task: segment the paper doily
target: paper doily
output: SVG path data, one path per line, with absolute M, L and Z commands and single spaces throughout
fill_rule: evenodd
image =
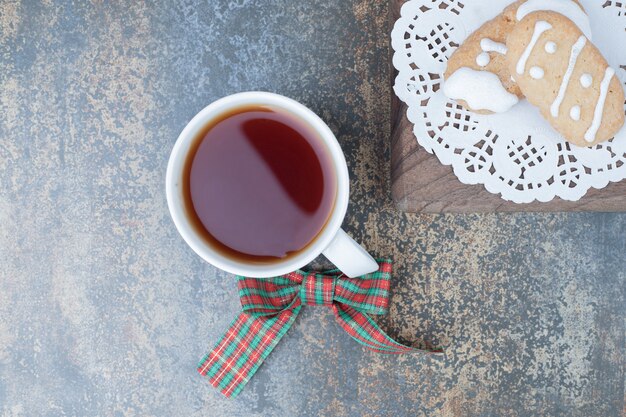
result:
M 430 153 L 434 153 L 443 164 L 452 166 L 457 177 L 465 184 L 483 184 L 488 191 L 514 203 L 547 202 L 557 197 L 575 202 L 583 197 L 591 187 L 599 189 L 626 178 L 626 129 L 622 129 L 614 139 L 591 148 L 580 148 L 569 144 L 542 118 L 538 110 L 524 100 L 507 113 L 484 116 L 469 112 L 445 96 L 440 88 L 448 59 L 452 53 L 469 35 L 486 21 L 498 15 L 512 0 L 411 0 L 403 5 L 400 19 L 396 22 L 392 33 L 393 63 L 399 73 L 395 81 L 394 92 L 408 106 L 407 117 L 414 125 L 414 133 L 419 144 Z M 615 70 L 623 85 L 626 81 L 626 0 L 581 0 L 591 20 L 594 44 L 599 48 Z

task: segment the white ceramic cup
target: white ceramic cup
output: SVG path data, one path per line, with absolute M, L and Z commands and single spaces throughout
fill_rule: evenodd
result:
M 207 106 L 189 122 L 176 141 L 169 160 L 166 177 L 166 192 L 169 209 L 174 222 L 180 234 L 190 247 L 207 262 L 223 270 L 238 275 L 260 278 L 266 278 L 282 275 L 300 269 L 322 254 L 340 269 L 346 276 L 355 277 L 376 271 L 378 266 L 375 260 L 357 243 L 341 229 L 349 201 L 349 176 L 345 158 L 338 142 L 329 127 L 313 112 L 303 105 L 291 99 L 275 94 L 263 92 L 245 92 L 223 98 Z M 183 195 L 183 168 L 192 143 L 200 130 L 212 120 L 232 109 L 250 105 L 264 105 L 288 111 L 310 125 L 324 142 L 332 158 L 337 184 L 337 195 L 332 212 L 325 226 L 305 249 L 283 261 L 266 264 L 247 263 L 232 259 L 217 251 L 196 232 L 186 214 Z

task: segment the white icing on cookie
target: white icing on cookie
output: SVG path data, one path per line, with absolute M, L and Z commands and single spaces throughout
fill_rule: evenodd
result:
M 562 82 L 558 93 L 551 107 L 551 115 L 555 118 L 559 116 L 560 107 L 563 101 L 571 78 L 580 54 L 587 43 L 587 38 L 584 36 L 580 36 L 575 44 L 571 47 L 571 54 L 566 72 L 563 76 Z
M 610 84 L 615 73 L 615 72 L 611 67 L 607 67 L 604 78 L 600 87 L 600 94 L 594 113 L 594 117 L 591 125 L 584 137 L 587 142 L 591 143 L 595 141 L 597 133 L 601 125 L 605 105 L 608 94 Z
M 557 46 L 555 42 L 551 41 L 550 41 L 545 44 L 545 51 L 550 54 L 552 54 L 556 53 L 557 49 Z
M 589 88 L 593 83 L 593 78 L 591 74 L 585 73 L 580 78 L 580 82 L 583 88 Z
M 477 71 L 467 67 L 462 67 L 452 74 L 445 82 L 443 87 L 443 91 L 446 96 L 455 100 L 462 100 L 466 101 L 469 107 L 475 110 L 487 110 L 496 113 L 502 113 L 507 111 L 520 101 L 517 96 L 508 92 L 504 87 L 496 74 L 486 71 Z
M 553 26 L 549 23 L 545 21 L 537 21 L 535 25 L 534 33 L 530 42 L 521 56 L 517 64 L 516 72 L 520 75 L 524 74 L 526 65 L 527 62 L 539 39 L 543 33 L 553 28 Z
M 481 67 L 486 67 L 490 63 L 491 59 L 488 53 L 490 52 L 494 52 L 505 55 L 508 51 L 506 45 L 494 41 L 488 38 L 485 38 L 480 41 L 481 48 L 483 52 L 478 55 L 476 59 L 476 63 Z
M 533 12 L 540 11 L 553 11 L 562 15 L 568 18 L 578 26 L 588 39 L 592 39 L 592 32 L 589 18 L 582 8 L 572 0 L 529 0 L 520 6 L 517 11 L 516 17 L 518 21 L 521 21 L 524 17 Z
M 488 38 L 485 38 L 480 41 L 481 49 L 485 52 L 495 52 L 503 55 L 507 55 L 508 50 L 507 46 L 504 44 L 496 42 Z
M 530 76 L 534 79 L 541 79 L 543 78 L 545 74 L 544 70 L 540 67 L 536 66 L 533 66 L 529 71 Z
M 483 52 L 477 56 L 476 61 L 477 65 L 481 67 L 485 67 L 489 64 L 491 60 L 489 54 L 485 52 Z
M 581 116 L 581 107 L 577 105 L 574 105 L 570 110 L 570 117 L 575 121 L 579 121 Z

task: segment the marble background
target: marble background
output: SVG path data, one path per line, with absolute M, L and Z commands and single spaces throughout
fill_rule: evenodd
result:
M 402 214 L 394 209 L 389 192 L 389 89 L 387 3 L 382 0 L 223 0 L 129 1 L 0 0 L 0 416 L 297 416 L 625 416 L 626 214 L 542 214 L 439 216 Z M 339 329 L 329 310 L 307 308 L 243 393 L 236 400 L 226 400 L 194 371 L 197 362 L 239 310 L 234 279 L 202 262 L 182 241 L 169 218 L 164 193 L 164 175 L 170 148 L 187 121 L 208 103 L 230 93 L 259 89 L 290 95 L 318 112 L 336 133 L 348 158 L 353 190 L 345 228 L 374 254 L 396 258 L 391 313 L 381 323 L 389 333 L 407 343 L 443 344 L 447 351 L 442 359 L 413 356 L 385 357 L 364 350 Z

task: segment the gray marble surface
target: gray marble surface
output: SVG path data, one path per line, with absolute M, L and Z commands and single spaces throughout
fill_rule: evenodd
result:
M 402 214 L 394 209 L 389 194 L 389 107 L 387 5 L 383 0 L 236 0 L 118 1 L 0 0 L 0 415 L 5 416 L 305 416 L 621 416 L 625 415 L 626 216 L 617 214 L 547 214 L 436 216 Z M 234 279 L 199 260 L 178 235 L 168 215 L 164 193 L 164 175 L 170 148 L 187 121 L 210 101 L 231 93 L 259 88 L 297 98 L 320 114 L 336 133 L 346 153 L 352 178 L 352 198 L 344 226 L 374 254 L 396 258 L 391 313 L 380 323 L 390 334 L 408 343 L 444 344 L 447 353 L 440 359 L 411 356 L 385 357 L 365 351 L 338 328 L 329 310 L 307 308 L 243 393 L 236 400 L 226 400 L 194 371 L 197 362 L 239 310 Z

